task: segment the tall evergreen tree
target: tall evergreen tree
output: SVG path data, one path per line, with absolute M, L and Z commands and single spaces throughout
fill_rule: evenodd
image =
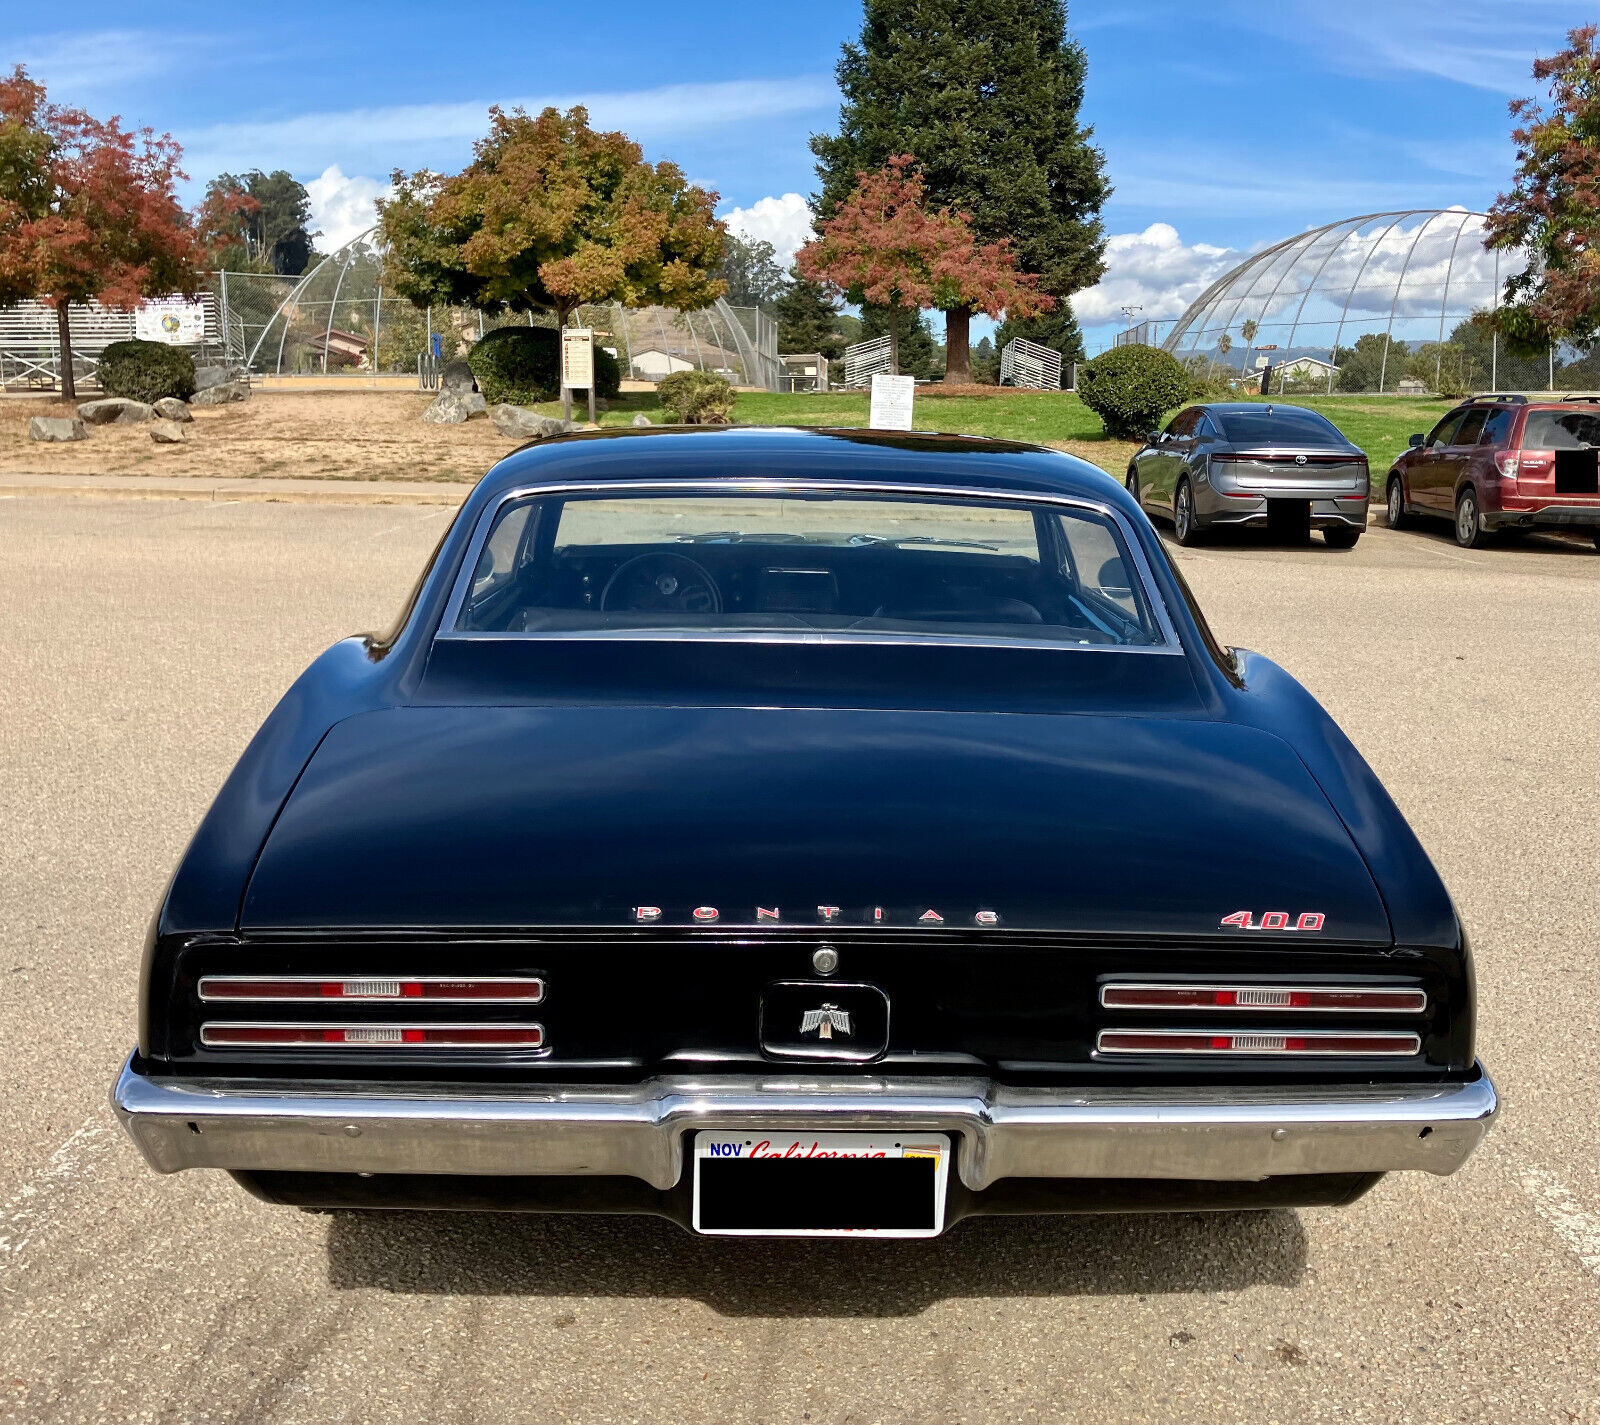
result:
M 856 185 L 858 172 L 878 169 L 897 153 L 914 154 L 927 181 L 929 202 L 968 213 L 980 240 L 1009 239 L 1024 271 L 1041 274 L 1043 291 L 1062 298 L 1097 281 L 1103 271 L 1104 233 L 1097 213 L 1111 190 L 1103 174 L 1103 156 L 1078 121 L 1087 63 L 1083 51 L 1067 34 L 1064 0 L 867 0 L 860 42 L 846 45 L 837 73 L 844 98 L 838 134 L 812 137 L 822 188 L 816 200 L 819 217 L 827 219 Z M 947 310 L 948 376 L 951 381 L 969 380 L 969 325 L 972 307 Z
M 777 262 L 773 244 L 766 240 L 748 239 L 738 233 L 730 231 L 724 234 L 724 256 L 718 274 L 727 285 L 726 300 L 731 306 L 770 308 L 785 289 L 784 272 Z
M 787 286 L 774 305 L 779 325 L 778 341 L 780 352 L 798 354 L 819 353 L 830 361 L 842 356 L 846 341 L 837 328 L 838 312 L 834 303 L 820 284 L 806 279 L 791 267 Z

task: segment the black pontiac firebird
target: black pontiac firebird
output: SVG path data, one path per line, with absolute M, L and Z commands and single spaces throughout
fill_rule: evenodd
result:
M 1148 521 L 1118 484 L 1082 461 L 1043 449 L 953 436 L 728 429 L 621 432 L 544 442 L 500 461 L 465 502 L 391 632 L 336 643 L 286 693 L 227 780 L 172 879 L 146 946 L 139 1044 L 114 1087 L 115 1109 L 155 1169 L 224 1168 L 261 1199 L 307 1206 L 660 1212 L 703 1233 L 934 1235 L 967 1213 L 1226 1208 L 1346 1203 L 1390 1170 L 1455 1171 L 1487 1130 L 1497 1099 L 1475 1055 L 1469 947 L 1441 878 L 1372 771 L 1308 693 L 1268 659 L 1218 646 Z

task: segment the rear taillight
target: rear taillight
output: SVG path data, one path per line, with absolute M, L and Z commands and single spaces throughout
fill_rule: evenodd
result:
M 249 1022 L 211 1022 L 201 1025 L 201 1043 L 208 1047 L 292 1048 L 323 1047 L 366 1049 L 419 1048 L 542 1048 L 544 1041 L 543 1026 L 536 1024 L 292 1024 Z
M 1101 1054 L 1202 1055 L 1392 1056 L 1416 1055 L 1421 1048 L 1418 1034 L 1391 1032 L 1311 1032 L 1290 1034 L 1194 1030 L 1140 1030 L 1112 1029 L 1100 1031 L 1095 1045 Z
M 205 976 L 199 980 L 198 995 L 203 1002 L 295 1003 L 336 1001 L 373 1003 L 403 1001 L 487 1004 L 505 1003 L 536 1004 L 544 1000 L 545 982 L 539 977 L 483 977 L 468 979 L 449 979 L 434 977 L 385 978 L 381 977 L 335 978 L 308 976 L 251 977 L 243 976 Z
M 1157 983 L 1104 984 L 1099 995 L 1102 1006 L 1109 1009 L 1212 1011 L 1295 1011 L 1389 1013 L 1419 1014 L 1425 1010 L 1428 998 L 1421 989 L 1312 986 Z
M 1519 451 L 1507 451 L 1496 455 L 1496 465 L 1503 477 L 1514 478 L 1521 476 L 1540 477 L 1553 472 L 1555 462 L 1555 450 L 1526 450 Z

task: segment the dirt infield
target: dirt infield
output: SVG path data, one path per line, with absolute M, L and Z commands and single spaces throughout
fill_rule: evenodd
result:
M 523 442 L 501 436 L 487 419 L 475 419 L 463 426 L 434 426 L 419 419 L 431 396 L 414 390 L 393 392 L 315 391 L 268 391 L 240 404 L 195 410 L 185 444 L 157 446 L 144 425 L 90 426 L 87 440 L 59 445 L 29 441 L 26 429 L 30 416 L 67 414 L 67 407 L 51 399 L 0 400 L 0 473 L 228 478 L 290 477 L 366 481 L 379 480 L 476 481 L 493 462 Z

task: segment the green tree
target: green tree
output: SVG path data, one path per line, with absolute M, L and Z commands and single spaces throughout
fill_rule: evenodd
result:
M 717 194 L 687 184 L 676 164 L 644 162 L 639 146 L 621 133 L 591 130 L 586 110 L 579 105 L 564 114 L 550 106 L 534 118 L 519 110 L 490 109 L 490 133 L 476 144 L 474 161 L 458 175 L 393 172 L 394 196 L 379 203 L 381 239 L 388 252 L 386 284 L 420 307 L 437 302 L 491 312 L 549 309 L 562 327 L 579 304 L 615 300 L 629 306 L 659 304 L 692 311 L 711 305 L 727 288 L 715 272 L 724 257 L 724 228 L 713 216 Z
M 1529 251 L 1536 260 L 1506 282 L 1505 303 L 1493 317 L 1514 355 L 1536 355 L 1560 340 L 1585 347 L 1600 340 L 1600 51 L 1596 47 L 1600 28 L 1593 24 L 1570 31 L 1568 50 L 1534 63 L 1533 78 L 1548 81 L 1551 104 L 1548 114 L 1533 99 L 1515 99 L 1509 109 L 1523 123 L 1512 132 L 1519 161 L 1514 189 L 1500 196 L 1489 212 L 1486 243 L 1491 248 Z
M 994 385 L 998 380 L 999 357 L 991 337 L 984 336 L 971 349 L 971 368 L 973 380 L 979 384 Z
M 1367 333 L 1360 336 L 1351 348 L 1338 348 L 1331 358 L 1338 369 L 1337 390 L 1349 392 L 1368 392 L 1383 389 L 1393 390 L 1403 372 L 1409 349 L 1403 341 L 1392 341 L 1386 333 Z
M 207 238 L 217 249 L 217 261 L 230 270 L 251 270 L 291 275 L 302 275 L 314 254 L 310 199 L 305 187 L 283 169 L 267 174 L 257 169 L 241 175 L 223 173 L 209 182 L 198 221 Z
M 1022 339 L 1059 352 L 1063 357 L 1062 381 L 1064 386 L 1071 383 L 1073 366 L 1084 363 L 1085 352 L 1081 331 L 1068 301 L 1059 298 L 1055 310 L 1028 318 L 1008 318 L 996 329 L 995 347 L 1000 353 L 1014 339 Z
M 779 326 L 778 339 L 780 352 L 795 354 L 819 353 L 831 361 L 841 356 L 846 342 L 838 327 L 839 314 L 835 304 L 821 284 L 808 280 L 791 267 L 787 286 L 774 305 Z
M 1103 172 L 1103 156 L 1079 121 L 1086 67 L 1084 52 L 1067 34 L 1063 0 L 867 0 L 860 40 L 845 46 L 837 72 L 844 98 L 838 132 L 811 140 L 822 188 L 817 200 L 818 217 L 827 220 L 848 197 L 862 171 L 878 170 L 897 154 L 911 153 L 920 163 L 931 202 L 969 215 L 979 241 L 1008 240 L 1023 272 L 1040 275 L 1042 292 L 1062 299 L 1098 280 L 1103 272 L 1104 233 L 1097 214 L 1110 191 Z M 969 324 L 975 304 L 946 308 L 950 381 L 970 379 Z
M 776 250 L 770 242 L 763 240 L 749 240 L 731 231 L 725 234 L 725 253 L 718 274 L 727 285 L 726 300 L 733 306 L 772 308 L 785 290 L 785 275 L 776 260 Z

